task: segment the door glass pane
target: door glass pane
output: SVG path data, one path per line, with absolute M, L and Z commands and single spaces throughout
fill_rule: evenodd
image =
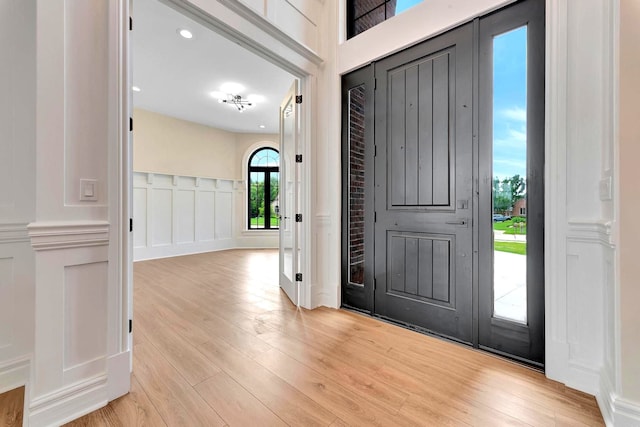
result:
M 270 216 L 271 214 L 270 224 L 272 229 L 279 227 L 279 220 L 278 216 L 280 207 L 279 206 L 279 172 L 275 172 L 271 171 L 270 174 L 270 201 L 271 209 Z
M 282 113 L 282 137 L 283 139 L 282 150 L 280 154 L 281 165 L 284 162 L 283 174 L 284 182 L 282 183 L 284 195 L 280 208 L 282 213 L 282 224 L 279 225 L 284 229 L 281 233 L 281 247 L 283 254 L 283 272 L 289 281 L 294 282 L 294 232 L 293 228 L 295 224 L 294 222 L 295 208 L 294 204 L 295 176 L 295 122 L 294 105 L 289 103 Z
M 264 228 L 264 172 L 250 172 L 250 180 L 249 187 L 250 191 L 249 206 L 250 228 Z
M 365 86 L 359 86 L 349 90 L 349 214 L 349 282 L 364 285 L 364 217 L 365 153 Z
M 527 161 L 527 26 L 493 37 L 493 193 L 494 275 L 494 316 L 523 323 L 527 323 L 527 284 L 526 263 L 527 232 L 526 223 L 527 193 L 526 189 Z

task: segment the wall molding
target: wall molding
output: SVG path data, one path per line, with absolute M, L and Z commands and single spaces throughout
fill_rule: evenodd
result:
M 16 223 L 14 224 L 0 224 L 0 244 L 13 243 L 28 242 L 30 239 L 28 232 L 28 224 L 24 223 Z
M 279 233 L 271 231 L 246 229 L 246 181 L 238 180 L 153 173 L 154 179 L 149 181 L 150 172 L 133 171 L 133 218 L 134 222 L 133 239 L 133 260 L 137 261 L 241 248 L 278 248 Z
M 568 220 L 567 241 L 600 244 L 610 247 L 614 246 L 612 231 L 613 225 L 611 221 L 602 220 L 594 221 L 588 221 Z
M 604 419 L 605 423 L 608 427 L 635 427 L 640 425 L 640 404 L 619 397 L 614 390 L 608 371 L 603 369 L 600 375 L 600 391 L 596 394 L 596 398 Z
M 0 366 L 0 393 L 15 389 L 15 388 L 28 385 L 28 381 L 30 377 L 31 360 L 30 357 L 25 357 L 9 361 L 1 365 Z M 27 401 L 28 393 L 25 393 L 25 402 Z
M 105 406 L 108 402 L 107 395 L 107 375 L 104 374 L 79 382 L 44 395 L 32 400 L 29 409 L 29 425 L 61 425 L 78 418 L 86 414 Z
M 324 61 L 318 54 L 308 47 L 302 44 L 297 40 L 279 28 L 262 15 L 258 14 L 254 10 L 237 0 L 223 0 L 221 2 L 224 6 L 249 22 L 301 56 L 316 65 L 321 65 Z M 216 22 L 212 23 L 222 31 L 234 31 L 226 26 L 226 24 Z M 235 38 L 241 38 L 240 34 L 234 34 Z M 225 25 L 225 29 L 220 26 Z
M 76 222 L 36 222 L 28 225 L 28 234 L 31 240 L 32 247 L 37 251 L 50 250 L 109 245 L 109 232 L 110 224 L 105 221 L 78 221 Z

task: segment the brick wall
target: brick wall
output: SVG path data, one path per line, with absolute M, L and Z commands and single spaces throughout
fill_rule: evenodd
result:
M 364 165 L 365 147 L 364 129 L 365 119 L 364 113 L 365 103 L 365 92 L 364 85 L 350 90 L 349 129 L 349 205 L 349 250 L 350 282 L 364 285 L 364 197 L 365 169 Z
M 354 13 L 353 15 L 356 19 L 354 23 L 354 36 L 394 16 L 395 14 L 396 4 L 397 0 L 390 0 L 385 2 L 384 0 L 353 0 Z

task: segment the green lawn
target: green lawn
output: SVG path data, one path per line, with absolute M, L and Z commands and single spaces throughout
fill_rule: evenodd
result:
M 252 217 L 250 222 L 252 227 L 260 227 L 260 228 L 264 227 L 264 217 L 254 217 L 253 219 Z M 272 228 L 277 228 L 279 225 L 279 221 L 278 217 L 273 216 L 272 218 L 271 216 L 271 222 L 270 224 Z
M 521 230 L 519 226 L 514 226 L 513 220 L 508 220 L 506 221 L 498 222 L 494 222 L 493 225 L 494 230 L 498 230 L 503 231 L 507 234 L 512 234 L 510 235 L 517 234 L 526 234 L 526 224 Z
M 494 250 L 504 252 L 512 253 L 522 255 L 526 255 L 526 242 L 510 242 L 494 241 Z

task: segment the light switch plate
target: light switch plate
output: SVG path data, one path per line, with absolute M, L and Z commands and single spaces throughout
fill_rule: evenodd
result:
M 98 201 L 97 186 L 97 180 L 93 179 L 80 179 L 80 201 Z

